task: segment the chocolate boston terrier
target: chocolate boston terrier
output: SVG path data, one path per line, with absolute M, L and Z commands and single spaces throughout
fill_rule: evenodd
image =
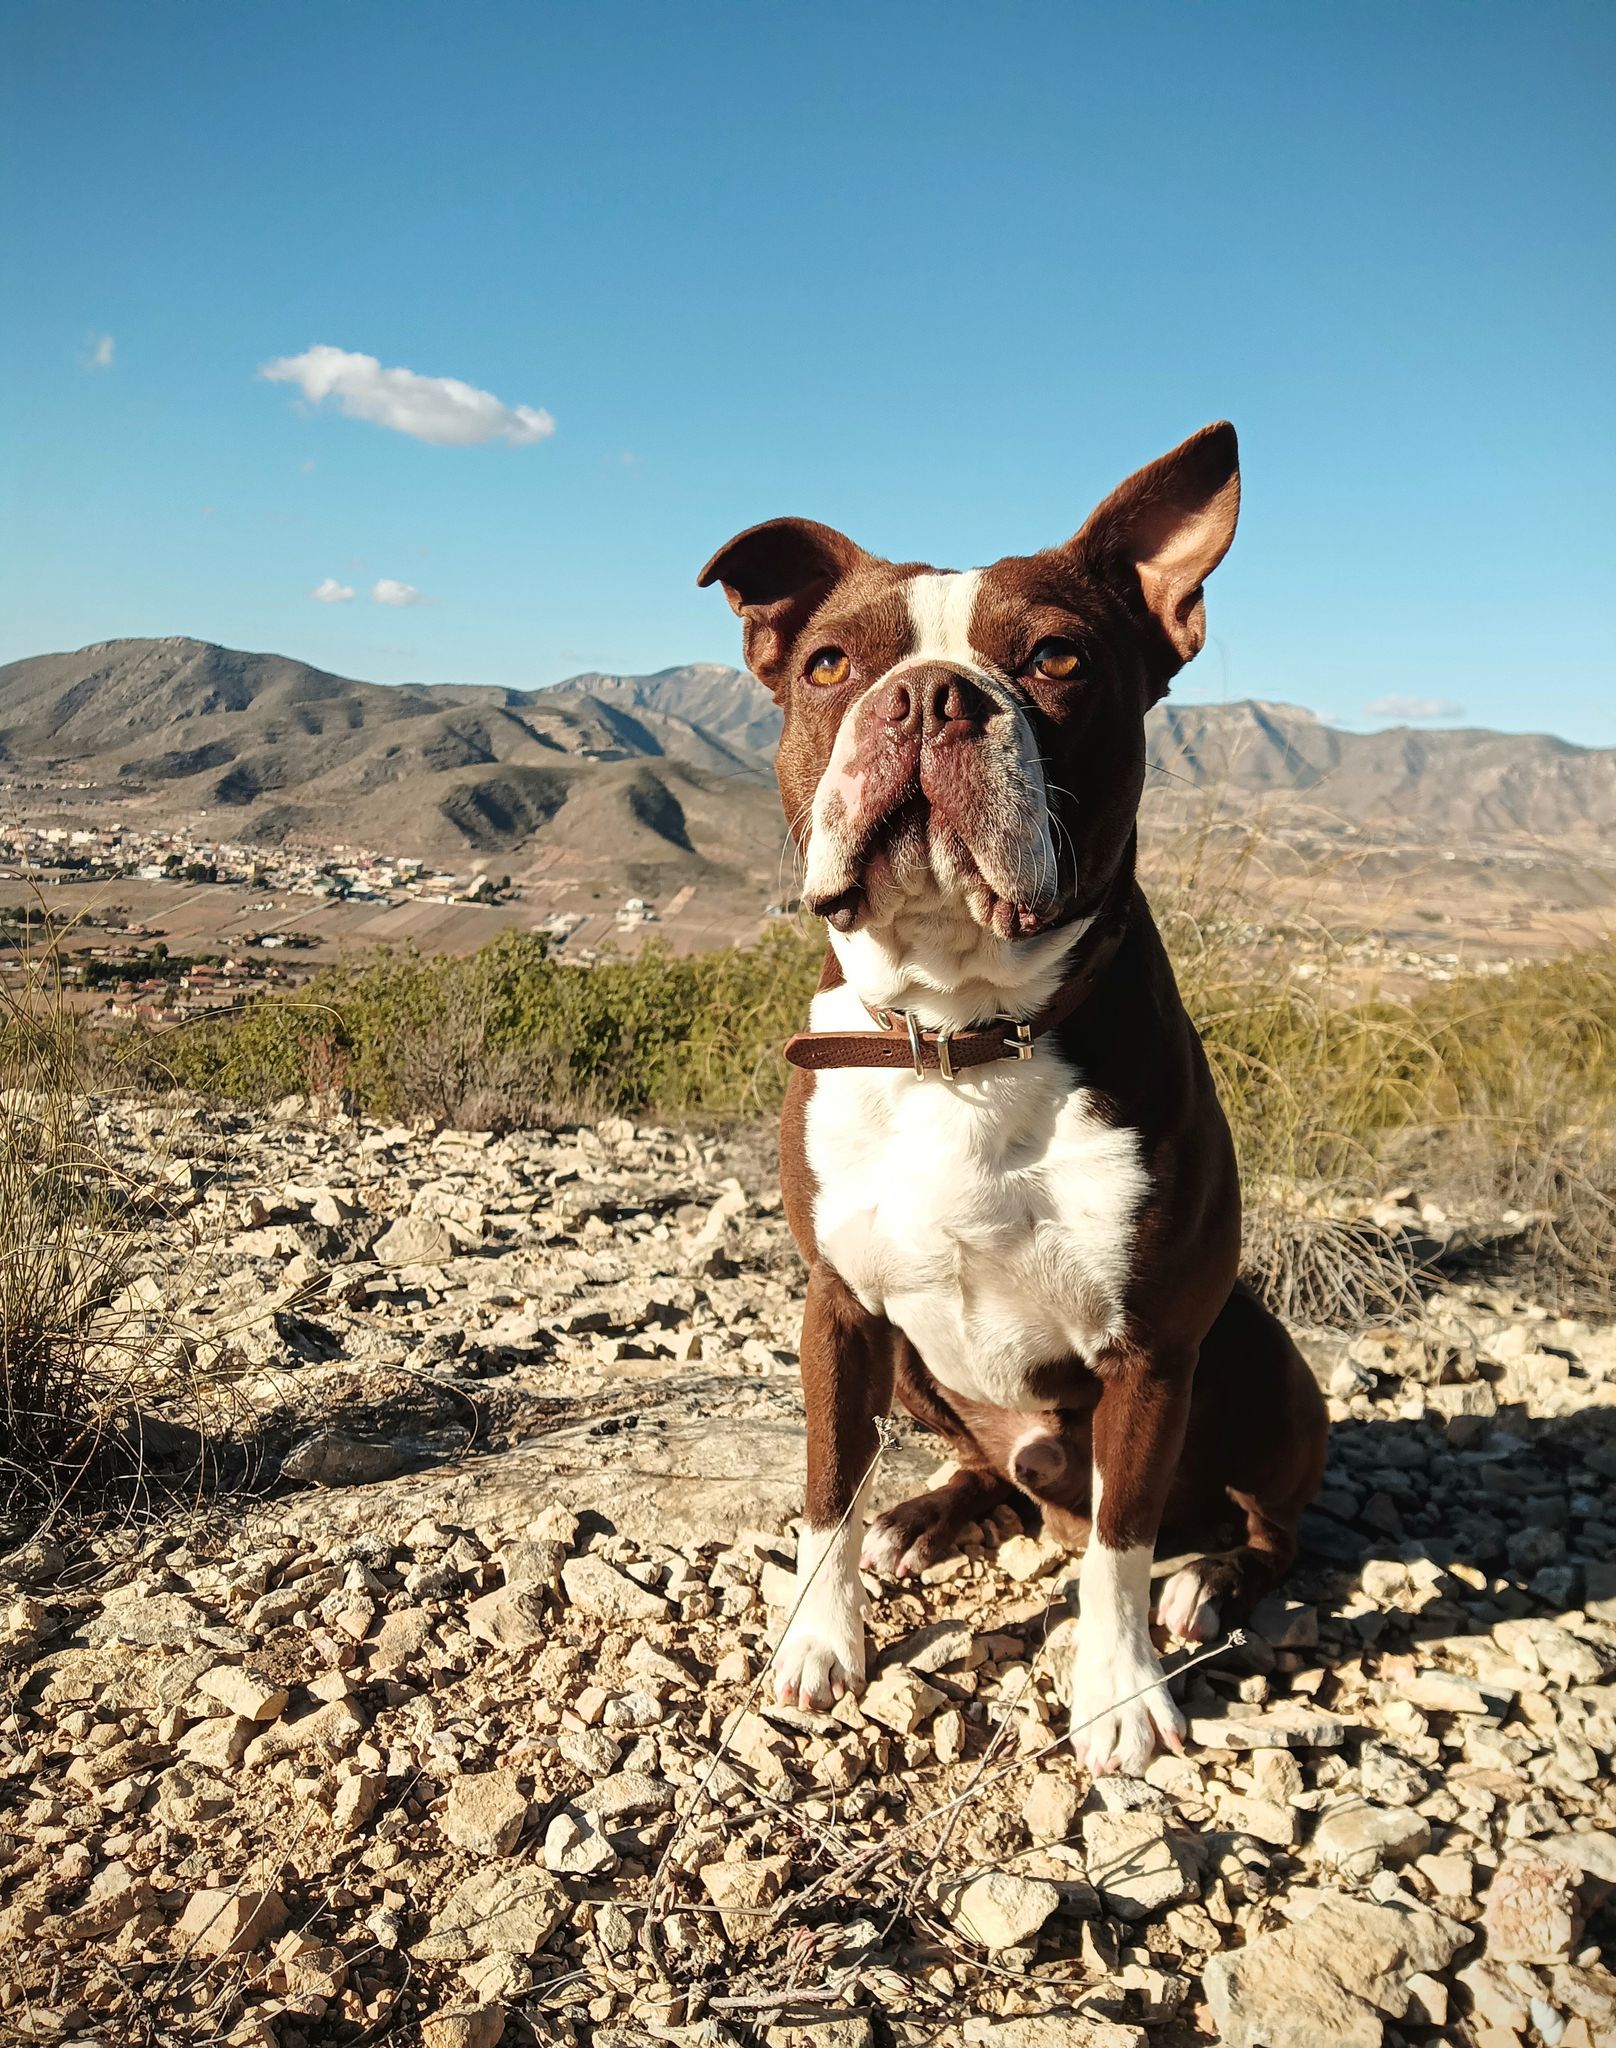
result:
M 1153 1617 L 1169 1637 L 1203 1642 L 1240 1619 L 1292 1564 L 1297 1521 L 1323 1474 L 1327 1414 L 1312 1377 L 1283 1327 L 1237 1278 L 1241 1201 L 1231 1136 L 1134 867 L 1147 711 L 1206 640 L 1203 583 L 1231 545 L 1241 496 L 1235 431 L 1220 422 L 1129 478 L 1064 545 L 958 574 L 876 558 L 830 527 L 789 517 L 747 529 L 715 554 L 698 581 L 720 584 L 743 622 L 746 663 L 784 710 L 777 779 L 805 869 L 804 904 L 828 922 L 829 947 L 807 1030 L 794 1038 L 781 1144 L 785 1210 L 809 1269 L 801 1350 L 807 1417 L 807 1488 L 796 1606 L 773 1665 L 778 1700 L 822 1710 L 864 1678 L 861 1571 L 904 1577 L 923 1569 L 1000 1502 L 1030 1495 L 1056 1538 L 1081 1548 L 1079 1639 L 1071 1687 L 1076 1753 L 1092 1772 L 1142 1770 L 1158 1740 L 1181 1748 L 1184 1728 L 1151 1637 L 1153 1559 L 1160 1536 L 1203 1553 L 1159 1587 Z M 949 1442 L 956 1475 L 864 1527 L 862 1508 L 892 1396 Z

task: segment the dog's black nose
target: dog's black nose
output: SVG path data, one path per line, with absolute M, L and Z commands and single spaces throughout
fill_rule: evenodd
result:
M 879 715 L 892 727 L 905 734 L 929 740 L 950 729 L 965 729 L 982 723 L 990 706 L 987 698 L 970 677 L 944 664 L 928 663 L 901 670 L 888 681 L 876 703 Z

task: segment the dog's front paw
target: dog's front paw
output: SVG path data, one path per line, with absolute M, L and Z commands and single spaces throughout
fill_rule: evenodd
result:
M 862 1690 L 864 1675 L 864 1650 L 862 1626 L 853 1637 L 813 1627 L 792 1626 L 783 1637 L 773 1663 L 770 1679 L 776 1703 L 812 1711 L 827 1711 L 846 1694 Z
M 1182 1751 L 1186 1722 L 1170 1698 L 1160 1663 L 1148 1648 L 1086 1656 L 1080 1643 L 1073 1675 L 1071 1732 L 1076 1761 L 1094 1777 L 1115 1774 L 1137 1776 L 1143 1772 L 1159 1742 L 1176 1751 Z

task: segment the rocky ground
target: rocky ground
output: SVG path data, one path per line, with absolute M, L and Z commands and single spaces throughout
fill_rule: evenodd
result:
M 1006 2048 L 1423 2043 L 1590 2048 L 1616 2038 L 1610 1759 L 1616 1736 L 1616 1330 L 1545 1318 L 1498 1287 L 1455 1285 L 1398 1328 L 1302 1335 L 1335 1418 L 1332 1465 L 1301 1566 L 1246 1638 L 1185 1672 L 1194 1747 L 1134 1779 L 1088 1783 L 1061 1742 L 1073 1565 L 1006 1511 L 912 1588 L 873 1587 L 874 1678 L 862 1702 L 816 1718 L 771 1706 L 765 1667 L 787 1589 L 801 1453 L 793 1357 L 799 1278 L 762 1152 L 620 1124 L 498 1138 L 164 1109 L 104 1111 L 103 1140 L 161 1188 L 144 1278 L 123 1304 L 163 1357 L 264 1420 L 262 1464 L 189 1503 L 152 1488 L 144 1512 L 74 1539 L 48 1527 L 3 1566 L 5 1696 L 0 1701 L 0 2035 L 61 2043 L 377 2044 L 674 2043 L 830 2048 L 961 2042 Z M 936 1450 L 899 1425 L 879 1474 L 888 1501 L 928 1480 Z M 152 1458 L 182 1466 L 191 1438 L 151 1411 Z

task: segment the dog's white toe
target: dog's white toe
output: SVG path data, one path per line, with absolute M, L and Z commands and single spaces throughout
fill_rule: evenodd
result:
M 838 1643 L 809 1630 L 790 1631 L 782 1641 L 770 1675 L 775 1702 L 809 1711 L 827 1711 L 849 1692 L 860 1690 L 863 1682 L 862 1644 Z
M 1208 1642 L 1219 1633 L 1219 1614 L 1215 1603 L 1205 1596 L 1200 1566 L 1188 1565 L 1173 1573 L 1162 1586 L 1156 1605 L 1156 1619 L 1171 1637 L 1184 1642 Z
M 1094 1777 L 1115 1774 L 1134 1776 L 1141 1774 L 1159 1743 L 1175 1751 L 1183 1749 L 1186 1722 L 1170 1697 L 1160 1665 L 1153 1657 L 1085 1658 L 1080 1646 L 1073 1678 L 1072 1701 L 1072 1741 L 1076 1761 Z
M 896 1578 L 909 1576 L 920 1569 L 916 1546 L 906 1547 L 903 1531 L 884 1517 L 871 1524 L 865 1535 L 860 1557 L 860 1569 L 879 1577 Z

